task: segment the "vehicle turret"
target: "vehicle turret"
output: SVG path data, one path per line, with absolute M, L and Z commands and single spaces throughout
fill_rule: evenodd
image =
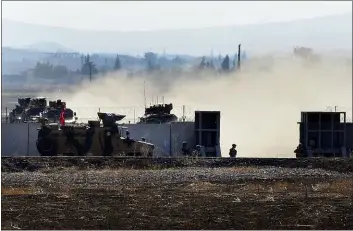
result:
M 170 114 L 170 113 L 173 108 L 173 104 L 171 103 L 169 104 L 159 104 L 151 106 L 145 109 L 145 115 L 158 114 Z
M 115 122 L 122 120 L 127 115 L 123 115 L 112 113 L 106 113 L 98 112 L 97 114 L 99 118 L 102 122 L 104 127 L 109 127 L 116 126 Z
M 168 123 L 172 122 L 177 121 L 178 117 L 173 114 L 171 114 L 171 110 L 173 109 L 173 104 L 171 103 L 169 104 L 159 104 L 153 105 L 145 109 L 145 113 L 144 116 L 139 118 L 141 120 L 137 123 L 158 123 L 156 124 L 164 123 Z
M 18 98 L 18 102 L 19 106 L 23 108 L 27 108 L 30 104 L 31 98 Z

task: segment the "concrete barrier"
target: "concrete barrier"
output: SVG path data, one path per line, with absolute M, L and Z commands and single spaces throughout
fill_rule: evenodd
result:
M 193 147 L 195 143 L 194 136 L 194 122 L 178 122 L 170 124 L 128 124 L 124 125 L 130 131 L 130 137 L 137 140 L 141 140 L 143 136 L 147 140 L 145 141 L 155 144 L 155 156 L 175 156 L 180 153 L 182 142 L 184 141 L 188 142 L 189 146 Z M 1 156 L 39 156 L 36 146 L 36 141 L 38 132 L 37 129 L 41 125 L 34 123 L 24 124 L 2 124 Z
M 1 156 L 38 156 L 39 154 L 36 147 L 37 131 L 39 124 L 35 124 L 31 123 L 27 124 L 23 123 L 24 124 L 2 124 L 1 135 L 2 133 L 1 144 Z

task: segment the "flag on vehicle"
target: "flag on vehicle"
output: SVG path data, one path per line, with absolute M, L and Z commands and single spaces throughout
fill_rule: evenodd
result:
M 65 124 L 65 103 L 62 107 L 60 114 L 60 119 L 59 117 L 60 123 L 63 127 Z

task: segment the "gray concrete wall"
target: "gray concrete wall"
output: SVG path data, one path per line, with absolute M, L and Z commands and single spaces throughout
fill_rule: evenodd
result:
M 155 150 L 154 154 L 160 156 L 169 156 L 170 150 L 170 132 L 171 132 L 169 124 L 129 124 L 127 125 L 123 125 L 127 127 L 130 133 L 130 137 L 136 140 L 141 140 L 143 136 L 146 140 L 146 142 L 154 143 L 153 144 L 155 145 Z
M 143 136 L 147 142 L 155 143 L 155 155 L 162 156 L 166 156 L 175 155 L 180 152 L 182 143 L 185 139 L 193 148 L 194 144 L 194 122 L 188 122 L 182 123 L 180 122 L 169 124 L 130 124 L 124 125 L 129 130 L 131 139 L 132 138 L 140 141 Z M 36 146 L 37 132 L 37 128 L 41 125 L 32 123 L 28 124 L 4 124 L 3 122 L 1 132 L 2 136 L 1 141 L 1 156 L 39 156 Z
M 2 124 L 1 135 L 1 156 L 38 156 L 39 154 L 36 147 L 37 129 L 40 125 L 31 123 L 29 124 Z
M 195 141 L 194 122 L 176 122 L 171 124 L 172 132 L 171 138 L 172 142 L 171 148 L 172 150 L 172 155 L 175 156 L 180 155 L 181 153 L 182 146 L 182 142 L 185 141 L 188 143 L 188 147 L 190 148 L 194 148 L 196 140 Z

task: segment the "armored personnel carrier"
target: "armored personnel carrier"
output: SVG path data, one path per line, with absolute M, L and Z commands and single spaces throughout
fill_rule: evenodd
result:
M 65 124 L 68 123 L 75 123 L 78 118 L 76 116 L 76 112 L 73 112 L 73 110 L 69 108 L 66 108 L 66 102 L 64 102 L 59 99 L 56 101 L 49 101 L 49 106 L 43 111 L 42 118 L 45 118 L 48 122 L 53 123 L 58 123 L 59 121 L 61 110 L 64 106 L 65 108 L 64 116 L 65 120 Z
M 17 105 L 16 105 L 14 109 L 11 112 L 10 110 L 9 117 L 9 122 L 12 123 L 22 123 L 24 120 L 24 110 L 21 106 Z
M 177 116 L 173 114 L 171 114 L 171 110 L 173 109 L 173 104 L 171 103 L 169 104 L 157 104 L 149 107 L 145 109 L 145 113 L 144 116 L 139 118 L 139 122 L 137 123 L 157 124 L 161 124 L 173 122 L 178 120 Z
M 88 124 L 73 124 L 62 126 L 56 123 L 54 124 L 48 124 L 45 118 L 42 119 L 42 125 L 39 129 L 38 138 L 36 143 L 38 152 L 43 156 L 71 155 L 78 156 L 153 156 L 154 145 L 150 143 L 134 140 L 129 137 L 129 132 L 126 130 L 126 137 L 123 136 L 123 131 L 125 128 L 117 125 L 116 122 L 124 118 L 126 116 L 107 113 L 98 113 L 99 120 L 95 121 L 88 121 Z
M 44 110 L 47 105 L 46 98 L 42 97 L 37 97 L 35 98 L 19 98 L 18 101 L 18 105 L 16 105 L 14 109 L 9 113 L 9 119 L 10 123 L 15 123 L 32 122 L 36 122 L 40 116 L 40 113 L 44 111 Z
M 37 97 L 32 99 L 31 98 L 29 105 L 25 110 L 24 122 L 39 122 L 39 118 L 41 117 L 44 110 L 46 109 L 47 105 L 47 101 L 45 97 Z

